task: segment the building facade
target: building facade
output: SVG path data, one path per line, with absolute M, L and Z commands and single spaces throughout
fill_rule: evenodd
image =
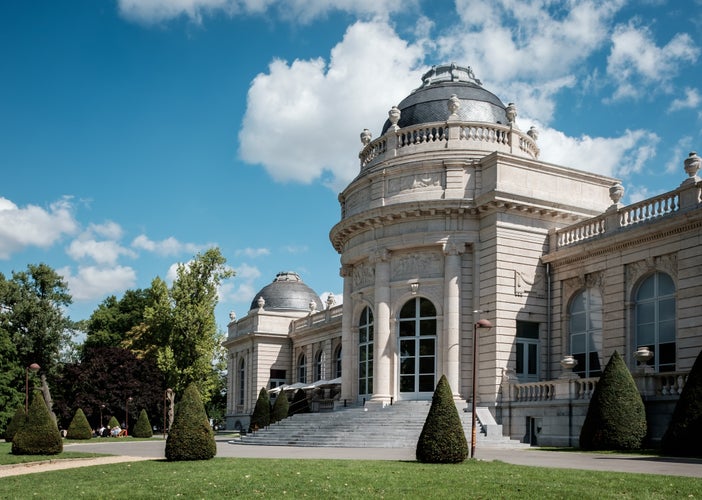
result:
M 540 444 L 569 445 L 577 435 L 598 376 L 615 349 L 623 355 L 636 377 L 654 422 L 653 438 L 661 434 L 684 379 L 702 346 L 701 294 L 702 290 L 702 213 L 700 199 L 699 158 L 693 152 L 683 163 L 687 176 L 678 189 L 626 207 L 620 204 L 624 188 L 617 179 L 539 161 L 538 130 L 520 131 L 516 125 L 517 110 L 482 87 L 469 68 L 447 65 L 434 67 L 423 76 L 422 85 L 389 112 L 380 137 L 373 140 L 367 129 L 361 133 L 360 172 L 339 196 L 342 217 L 329 233 L 332 245 L 340 255 L 343 284 L 343 305 L 325 304 L 293 273 L 282 273 L 256 296 L 248 315 L 229 324 L 229 384 L 228 425 L 245 424 L 261 387 L 274 388 L 279 384 L 303 386 L 320 405 L 364 404 L 371 409 L 402 401 L 429 400 L 440 377 L 446 375 L 459 407 L 474 397 L 511 436 Z M 284 288 L 293 293 L 295 305 L 271 297 L 285 295 Z

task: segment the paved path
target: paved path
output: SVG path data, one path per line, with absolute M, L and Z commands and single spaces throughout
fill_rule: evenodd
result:
M 483 447 L 476 450 L 476 458 L 483 460 L 497 460 L 511 464 L 574 469 L 612 471 L 697 477 L 702 478 L 702 460 L 667 458 L 643 455 L 582 453 L 567 451 L 543 451 L 536 449 L 507 449 Z M 415 460 L 414 449 L 400 448 L 335 448 L 268 446 L 257 446 L 233 444 L 222 438 L 217 438 L 218 457 L 299 459 L 353 459 L 376 460 Z M 90 459 L 60 460 L 29 465 L 7 466 L 0 467 L 0 477 L 74 467 L 163 458 L 165 441 L 155 439 L 151 441 L 102 442 L 93 439 L 88 443 L 68 444 L 63 448 L 67 451 L 78 451 L 113 454 L 117 456 Z

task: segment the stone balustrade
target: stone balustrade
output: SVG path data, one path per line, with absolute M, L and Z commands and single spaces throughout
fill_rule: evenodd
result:
M 317 330 L 325 325 L 330 325 L 333 323 L 340 323 L 343 310 L 342 304 L 309 315 L 291 322 L 290 333 L 295 333 L 299 334 L 311 330 Z
M 381 137 L 366 144 L 359 154 L 360 163 L 363 170 L 387 159 L 418 152 L 416 146 L 424 146 L 421 151 L 430 151 L 434 149 L 475 151 L 497 151 L 505 153 L 517 154 L 533 159 L 538 158 L 539 149 L 532 137 L 514 127 L 507 125 L 478 122 L 449 121 L 422 124 L 400 128 L 391 128 Z

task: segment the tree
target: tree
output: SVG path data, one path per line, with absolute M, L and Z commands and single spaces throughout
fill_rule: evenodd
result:
M 149 438 L 153 436 L 153 430 L 147 414 L 146 410 L 142 409 L 140 413 L 136 424 L 133 429 L 132 435 L 137 438 Z
M 120 346 L 131 329 L 142 324 L 144 320 L 144 311 L 151 301 L 150 289 L 137 289 L 135 290 L 127 290 L 119 301 L 114 295 L 106 298 L 91 315 L 86 324 L 86 338 L 84 347 L 88 348 L 95 347 L 115 347 Z
M 640 448 L 647 432 L 647 424 L 644 404 L 633 379 L 624 361 L 616 350 L 606 366 L 593 392 L 586 417 L 580 435 L 580 448 L 587 450 L 632 450 Z
M 82 409 L 78 408 L 67 430 L 66 436 L 68 439 L 83 440 L 91 439 L 93 434 L 92 429 Z
M 11 420 L 6 427 L 4 433 L 4 438 L 6 442 L 11 442 L 18 429 L 26 422 L 26 417 L 24 405 L 23 403 L 22 405 L 18 406 Z
M 213 431 L 210 425 L 196 384 L 190 384 L 184 391 L 181 401 L 176 405 L 174 421 L 166 442 L 165 454 L 167 461 L 205 460 L 210 459 L 216 455 L 216 444 Z
M 468 445 L 460 418 L 453 398 L 452 391 L 446 378 L 443 374 L 437 385 L 432 398 L 432 403 L 419 438 L 416 449 L 416 457 L 419 462 L 432 463 L 461 463 L 468 457 Z
M 283 391 L 280 391 L 273 406 L 271 414 L 271 423 L 278 422 L 288 417 L 289 407 L 289 403 L 287 397 Z
M 18 429 L 12 441 L 12 453 L 16 455 L 51 455 L 63 452 L 63 441 L 55 422 L 51 418 L 42 394 L 38 391 L 34 391 L 34 393 L 25 424 Z
M 261 389 L 252 415 L 250 421 L 249 431 L 253 431 L 267 427 L 270 425 L 270 399 L 267 391 L 264 386 Z
M 688 376 L 682 392 L 677 402 L 668 427 L 662 439 L 661 445 L 663 453 L 669 455 L 691 457 L 702 457 L 702 351 L 700 351 Z
M 8 332 L 3 326 L 3 322 L 5 318 L 5 314 L 0 314 L 0 433 L 5 432 L 13 416 L 13 409 L 20 406 L 24 415 L 24 392 L 20 386 L 24 373 L 24 371 L 20 365 L 14 345 L 13 345 Z

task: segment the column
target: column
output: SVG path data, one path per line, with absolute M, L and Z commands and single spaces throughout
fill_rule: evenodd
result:
M 453 394 L 454 399 L 460 399 L 460 312 L 461 256 L 465 249 L 465 243 L 448 241 L 444 246 L 443 250 L 445 255 L 444 272 L 444 338 L 443 353 L 445 373 Z
M 374 323 L 375 327 L 374 338 L 373 394 L 370 403 L 377 403 L 383 406 L 389 404 L 392 393 L 390 385 L 391 356 L 394 350 L 391 345 L 390 324 L 390 288 L 389 284 L 390 278 L 390 252 L 384 249 L 374 253 L 371 258 L 375 265 L 375 312 Z
M 349 265 L 343 265 L 340 270 L 340 274 L 343 278 L 343 292 L 342 315 L 341 331 L 342 359 L 342 374 L 341 395 L 340 397 L 342 404 L 345 399 L 350 403 L 355 400 L 357 395 L 354 389 L 357 370 L 354 363 L 356 346 L 354 340 L 354 335 L 352 330 L 353 320 L 353 302 L 351 297 L 352 289 L 352 273 L 353 267 Z

